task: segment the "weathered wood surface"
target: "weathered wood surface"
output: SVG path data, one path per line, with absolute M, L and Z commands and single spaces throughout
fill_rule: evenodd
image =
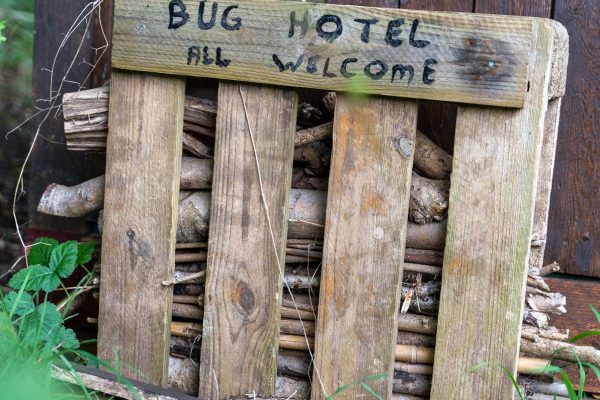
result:
M 110 101 L 109 127 L 111 134 L 107 144 L 107 158 L 102 257 L 103 266 L 99 310 L 98 357 L 114 364 L 119 361 L 124 376 L 138 378 L 156 385 L 166 384 L 172 290 L 162 286 L 161 282 L 173 277 L 177 220 L 185 80 L 181 78 L 163 77 L 149 74 L 112 70 L 113 90 Z M 143 318 L 132 318 L 131 315 L 143 315 Z
M 219 88 L 219 110 L 216 126 L 214 176 L 211 204 L 202 349 L 199 390 L 202 395 L 213 399 L 248 393 L 273 394 L 275 389 L 276 360 L 280 315 L 280 287 L 284 267 L 289 197 L 296 121 L 297 95 L 293 90 L 221 82 Z
M 405 97 L 515 107 L 522 107 L 526 92 L 529 54 L 532 50 L 533 19 L 483 15 L 449 14 L 421 11 L 385 9 L 294 2 L 286 2 L 275 8 L 267 0 L 238 3 L 229 0 L 213 5 L 197 1 L 172 1 L 169 6 L 158 0 L 141 3 L 133 0 L 123 0 L 116 4 L 112 60 L 114 67 L 148 71 L 341 91 L 346 90 Z M 401 79 L 400 68 L 413 68 L 414 78 L 409 71 Z M 358 20 L 377 20 L 369 24 Z M 199 9 L 203 19 L 199 24 Z
M 546 264 L 556 260 L 567 274 L 581 275 L 600 278 L 600 197 L 597 190 L 600 186 L 600 143 L 598 136 L 600 121 L 600 92 L 598 86 L 590 83 L 600 81 L 600 69 L 597 62 L 600 57 L 600 48 L 597 41 L 597 34 L 590 34 L 600 29 L 600 9 L 597 0 L 585 0 L 576 2 L 557 1 L 554 10 L 554 17 L 565 26 L 571 35 L 569 74 L 567 78 L 567 89 L 562 101 L 561 126 L 558 137 L 555 172 L 552 192 Z
M 333 150 L 329 185 L 319 308 L 320 312 L 317 327 L 317 343 L 312 391 L 312 399 L 323 399 L 330 395 L 341 385 L 354 382 L 372 374 L 385 374 L 388 378 L 371 383 L 371 388 L 385 398 L 389 398 L 392 390 L 393 352 L 397 331 L 397 312 L 400 302 L 403 252 L 407 218 L 406 209 L 410 194 L 410 177 L 415 144 L 417 103 L 380 98 L 358 101 L 339 95 L 334 118 Z M 354 384 L 343 394 L 349 398 L 366 394 L 364 388 Z M 350 180 L 346 179 L 347 174 L 354 177 Z
M 461 106 L 458 110 L 448 224 L 445 250 L 432 391 L 431 399 L 462 398 L 512 398 L 515 390 L 500 368 L 482 368 L 470 375 L 467 370 L 482 362 L 499 363 L 515 375 L 519 345 L 519 338 L 524 299 L 530 241 L 532 230 L 538 173 L 543 139 L 545 115 L 548 104 L 554 33 L 553 24 L 540 19 L 536 24 L 535 50 L 529 68 L 534 71 L 524 109 L 518 110 L 495 110 L 477 107 Z M 456 330 L 456 321 L 463 321 L 462 329 Z M 479 211 L 474 213 L 472 207 L 474 201 Z M 496 134 L 481 135 L 482 131 Z
M 548 222 L 552 184 L 559 127 L 560 113 L 563 96 L 565 92 L 567 73 L 567 67 L 569 55 L 569 36 L 564 26 L 556 22 L 552 21 L 555 31 L 554 38 L 549 97 L 550 97 L 544 123 L 544 133 L 537 188 L 536 200 L 531 241 L 532 244 L 529 263 L 531 272 L 538 271 L 544 266 L 544 254 L 547 242 Z

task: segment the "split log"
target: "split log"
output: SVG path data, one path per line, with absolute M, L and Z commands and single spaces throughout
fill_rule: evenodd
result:
M 431 376 L 433 372 L 433 366 L 429 364 L 415 364 L 399 362 L 394 362 L 394 370 L 410 374 L 427 375 Z
M 404 331 L 399 331 L 397 335 L 397 344 L 416 346 L 423 347 L 435 347 L 436 336 L 431 335 L 427 335 L 419 333 L 410 332 Z
M 331 147 L 327 146 L 322 140 L 317 142 L 313 142 L 303 146 L 297 147 L 294 150 L 294 161 L 304 166 L 304 172 L 309 175 L 318 176 L 327 176 L 329 171 L 331 156 Z
M 413 171 L 411 185 L 411 193 L 409 207 L 409 218 L 413 221 L 420 224 L 429 223 L 433 221 L 441 221 L 447 218 L 448 201 L 450 182 L 446 180 L 435 180 L 423 177 Z
M 526 299 L 526 303 L 532 310 L 548 314 L 562 315 L 562 314 L 566 313 L 566 297 L 559 293 L 547 293 L 544 295 L 528 295 Z
M 563 360 L 573 362 L 578 362 L 578 360 L 600 366 L 600 351 L 591 346 L 579 346 L 569 343 L 561 342 L 539 337 L 534 341 L 521 338 L 521 351 L 525 353 L 537 356 Z
M 398 319 L 398 326 L 399 330 L 418 333 L 431 335 L 435 335 L 437 330 L 437 318 L 435 317 L 415 314 L 408 313 L 403 314 L 399 314 Z
M 103 200 L 103 191 L 102 178 L 98 177 L 93 183 L 87 181 L 75 187 L 68 187 L 52 184 L 46 189 L 38 206 L 38 211 L 47 214 L 68 217 L 76 217 L 85 215 L 101 207 Z M 288 237 L 293 238 L 322 238 L 325 220 L 326 198 L 326 192 L 312 190 L 292 189 L 290 197 L 289 212 Z M 198 242 L 207 238 L 208 232 L 208 223 L 210 212 L 210 192 L 204 191 L 180 191 L 177 242 Z M 446 227 L 445 222 L 420 225 L 409 221 L 407 232 L 407 247 L 435 250 L 442 250 L 444 245 Z
M 554 327 L 549 327 L 546 329 L 540 329 L 527 325 L 523 325 L 521 335 L 521 337 L 525 338 L 532 341 L 536 341 L 540 338 L 543 338 L 563 342 L 567 341 L 569 338 L 569 330 L 562 331 Z

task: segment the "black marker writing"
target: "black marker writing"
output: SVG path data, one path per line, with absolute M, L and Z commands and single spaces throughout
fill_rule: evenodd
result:
M 300 38 L 302 38 L 306 35 L 308 28 L 308 12 L 305 10 L 302 21 L 298 21 L 296 18 L 296 12 L 292 11 L 290 14 L 290 27 L 288 35 L 289 39 L 294 36 L 296 26 L 300 26 L 301 30 Z
M 316 24 L 316 30 L 318 35 L 326 40 L 331 43 L 335 40 L 341 35 L 343 31 L 343 27 L 341 19 L 337 15 L 327 14 L 319 18 Z M 332 23 L 336 25 L 336 28 L 332 31 L 325 31 L 323 28 L 326 23 Z
M 430 44 L 430 41 L 424 40 L 415 40 L 415 35 L 419 24 L 419 20 L 415 19 L 412 24 L 411 30 L 409 36 L 409 44 L 417 48 L 423 48 Z
M 169 22 L 168 29 L 176 29 L 182 26 L 189 21 L 189 15 L 186 11 L 186 7 L 182 0 L 171 0 L 168 7 L 169 11 Z M 174 18 L 180 18 L 180 20 L 175 23 Z M 176 12 L 175 7 L 179 8 Z
M 404 18 L 399 18 L 401 19 L 396 19 L 389 22 L 385 37 L 384 39 L 387 44 L 393 47 L 397 47 L 401 45 L 403 41 L 402 39 L 396 39 L 396 37 L 400 35 L 402 31 L 399 27 L 404 24 Z
M 429 65 L 439 64 L 437 63 L 439 62 L 435 59 L 431 58 L 426 60 L 424 64 L 423 75 L 422 79 L 424 84 L 428 84 L 429 85 L 431 84 L 436 80 L 429 77 L 431 74 L 436 72 L 435 70 L 429 67 Z
M 354 19 L 354 21 L 360 23 L 364 24 L 361 34 L 361 40 L 365 43 L 369 43 L 370 27 L 372 24 L 376 24 L 379 20 L 374 18 L 372 19 Z
M 287 70 L 292 70 L 290 71 L 295 72 L 297 69 L 302 63 L 304 56 L 303 54 L 299 56 L 295 64 L 293 62 L 289 62 L 285 64 L 284 65 L 277 54 L 273 54 L 272 57 L 275 64 L 279 69 L 280 72 L 283 72 Z

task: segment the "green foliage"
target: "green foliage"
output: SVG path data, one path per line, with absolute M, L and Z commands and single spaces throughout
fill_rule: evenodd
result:
M 345 384 L 339 387 L 331 394 L 326 397 L 326 400 L 333 400 L 335 396 L 341 394 L 349 388 L 355 385 L 360 385 L 364 389 L 376 399 L 379 400 L 383 400 L 383 397 L 377 393 L 369 386 L 368 382 L 378 380 L 386 380 L 386 374 L 376 374 L 374 375 L 369 375 L 361 379 L 361 380 Z
M 70 277 L 76 269 L 91 260 L 94 248 L 93 244 L 82 244 L 72 241 L 60 243 L 52 239 L 40 238 L 32 245 L 27 258 L 30 266 L 16 273 L 8 283 L 13 290 L 3 296 L 0 291 L 0 361 L 0 381 L 2 385 L 0 392 L 0 400 L 54 399 L 81 398 L 92 398 L 90 393 L 83 387 L 74 391 L 73 387 L 52 379 L 52 369 L 58 367 L 76 374 L 73 363 L 90 361 L 97 365 L 97 359 L 91 354 L 78 350 L 80 344 L 73 330 L 65 327 L 65 311 L 79 292 L 77 290 L 70 292 L 62 286 L 68 296 L 58 306 L 48 300 L 48 294 L 63 285 L 61 279 Z M 76 285 L 79 287 L 89 285 L 91 278 L 90 272 Z
M 32 67 L 34 31 L 33 27 L 34 17 L 34 0 L 1 0 L 0 5 L 0 94 L 0 133 L 4 133 L 6 129 L 11 128 L 21 121 L 30 110 L 32 103 Z
M 574 352 L 576 361 L 567 365 L 577 365 L 579 374 L 578 389 L 575 389 L 575 386 L 564 368 L 552 365 L 548 365 L 541 370 L 539 374 L 551 374 L 560 377 L 561 381 L 565 384 L 567 391 L 569 400 L 581 400 L 586 399 L 585 392 L 586 372 L 591 370 L 600 383 L 600 370 L 598 366 L 588 362 L 582 362 Z M 483 367 L 493 365 L 501 368 L 510 380 L 516 390 L 520 400 L 525 400 L 525 395 L 519 387 L 516 379 L 512 372 L 504 366 L 495 363 L 485 362 L 469 369 L 468 372 L 473 372 Z M 590 330 L 581 333 L 569 339 L 569 343 L 573 343 L 588 337 L 600 335 L 600 330 Z M 590 305 L 591 310 L 600 325 L 600 314 L 594 306 Z M 567 349 L 558 351 L 568 351 Z

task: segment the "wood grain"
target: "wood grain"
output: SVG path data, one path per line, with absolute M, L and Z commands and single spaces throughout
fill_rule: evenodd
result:
M 598 61 L 600 54 L 596 34 L 590 34 L 600 29 L 600 9 L 596 0 L 587 0 L 578 2 L 556 1 L 554 17 L 565 26 L 571 35 L 569 72 L 567 78 L 567 86 L 561 113 L 561 126 L 558 138 L 554 183 L 552 190 L 546 263 L 557 260 L 565 273 L 595 277 L 600 277 L 600 197 L 597 192 L 600 185 L 600 142 L 597 137 L 600 130 L 600 92 L 597 85 L 591 83 L 600 81 L 600 65 Z
M 527 16 L 547 18 L 551 18 L 551 12 L 553 0 L 507 0 L 503 1 L 491 0 L 474 0 L 474 12 L 481 13 L 513 15 Z
M 109 135 L 107 143 L 107 156 L 102 257 L 102 284 L 100 289 L 98 347 L 98 356 L 114 365 L 120 363 L 124 375 L 158 385 L 166 385 L 171 313 L 172 290 L 160 284 L 173 276 L 180 172 L 185 80 L 180 78 L 113 70 L 109 114 Z
M 203 333 L 200 370 L 200 393 L 207 398 L 215 399 L 249 393 L 274 394 L 275 387 L 281 295 L 280 290 L 284 265 L 289 201 L 296 119 L 297 97 L 293 90 L 221 82 L 219 88 L 215 148 L 214 172 L 210 219 Z M 256 144 L 256 157 L 253 148 L 251 134 Z M 260 176 L 257 170 L 257 159 L 260 167 Z
M 544 254 L 547 242 L 548 224 L 548 218 L 550 206 L 550 200 L 558 134 L 562 96 L 566 82 L 568 58 L 569 38 L 567 31 L 561 24 L 551 21 L 554 27 L 554 38 L 551 75 L 548 108 L 546 112 L 544 126 L 544 133 L 537 188 L 536 200 L 531 240 L 532 244 L 529 261 L 530 271 L 536 271 L 544 266 Z
M 420 104 L 418 122 L 417 126 L 420 131 L 425 133 L 428 137 L 449 154 L 453 153 L 457 104 L 431 101 L 427 101 Z M 402 0 L 400 3 L 400 8 L 434 11 L 457 12 L 473 12 L 473 0 Z
M 370 375 L 383 374 L 388 378 L 369 382 L 370 387 L 384 398 L 390 398 L 392 389 L 393 353 L 398 328 L 397 323 L 406 232 L 407 211 L 416 129 L 417 103 L 381 98 L 371 98 L 360 101 L 338 94 L 334 121 L 333 150 L 329 183 L 325 230 L 323 261 L 316 340 L 315 372 L 313 376 L 312 399 L 324 399 L 342 385 L 358 381 Z M 364 388 L 356 384 L 344 390 L 343 396 L 347 398 L 368 395 Z
M 552 60 L 554 33 L 553 25 L 547 20 L 537 20 L 536 25 L 536 49 L 531 56 L 532 79 L 524 109 L 514 111 L 461 105 L 458 109 L 448 223 L 445 250 L 432 391 L 431 399 L 464 398 L 513 398 L 514 388 L 502 369 L 495 367 L 480 368 L 473 372 L 467 371 L 484 361 L 502 365 L 516 375 L 520 330 L 539 168 L 543 138 Z M 462 322 L 462 329 L 455 329 L 458 321 Z
M 274 8 L 269 1 L 250 1 L 239 4 L 230 17 L 240 17 L 241 25 L 238 30 L 227 30 L 218 25 L 210 30 L 200 30 L 197 25 L 198 0 L 185 2 L 191 20 L 177 29 L 169 29 L 169 12 L 163 1 L 151 0 L 143 3 L 133 0 L 122 0 L 116 3 L 112 65 L 120 68 L 194 76 L 199 76 L 320 89 L 361 92 L 405 97 L 513 107 L 521 107 L 526 93 L 528 55 L 532 49 L 532 19 L 495 16 L 456 14 L 297 2 L 285 2 Z M 323 15 L 339 16 L 342 33 L 330 43 L 324 34 L 318 35 L 315 27 Z M 403 19 L 402 33 L 392 37 L 403 41 L 396 48 L 385 42 L 389 20 Z M 393 65 L 413 65 L 415 78 L 409 83 L 409 73 L 401 80 L 397 74 L 395 82 L 391 81 Z M 307 14 L 307 33 L 301 38 L 300 27 L 294 28 L 293 37 L 289 38 L 291 11 L 298 19 Z M 287 70 L 280 72 L 274 60 L 274 55 L 280 58 L 281 66 L 293 60 L 293 65 L 303 55 L 301 64 L 296 71 Z M 373 19 L 380 21 L 371 25 L 368 43 L 361 41 L 364 25 L 354 19 Z M 428 82 L 424 73 L 426 60 L 435 60 L 433 82 Z M 343 60 L 357 58 L 348 67 L 348 71 L 357 75 L 343 78 L 341 68 Z M 423 40 L 421 49 L 408 39 L 411 28 L 418 19 L 415 40 Z M 379 75 L 381 64 L 371 67 L 371 78 L 363 69 L 376 60 L 385 63 L 386 71 Z M 221 58 L 230 60 L 228 66 L 216 65 L 216 48 L 221 48 Z M 238 4 L 230 0 L 218 2 L 221 10 Z M 308 67 L 309 57 L 319 56 L 314 71 Z M 208 58 L 194 56 L 203 50 L 207 46 Z M 323 29 L 328 32 L 335 24 L 328 21 Z M 190 53 L 190 45 L 199 47 Z

